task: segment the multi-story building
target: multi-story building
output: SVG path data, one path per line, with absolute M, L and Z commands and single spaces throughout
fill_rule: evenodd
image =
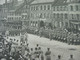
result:
M 52 11 L 53 21 L 54 27 L 58 28 L 62 28 L 66 27 L 67 29 L 68 25 L 68 5 L 67 0 L 59 0 L 61 1 L 57 0 L 57 2 L 52 5 Z
M 29 27 L 30 14 L 30 3 L 34 1 L 35 0 L 23 0 L 23 3 L 16 9 L 16 13 L 21 13 L 22 19 L 23 20 L 21 20 L 23 25 L 23 29 L 27 29 L 25 28 Z
M 57 0 L 41 0 L 43 1 L 39 0 L 37 0 L 33 1 L 30 5 L 30 23 L 31 21 L 30 26 L 35 27 L 39 27 L 41 21 L 42 22 L 43 21 L 46 26 L 50 24 L 48 23 L 51 23 L 53 27 L 60 28 L 67 28 L 70 29 L 68 28 L 74 29 L 72 28 L 80 30 L 78 29 L 80 29 L 79 26 L 80 12 L 80 3 L 79 5 L 80 1 L 80 0 L 75 0 L 77 1 L 73 0 L 59 0 L 61 1 Z M 46 24 L 47 23 L 49 24 Z
M 4 25 L 7 29 L 5 30 L 12 31 L 18 30 L 17 31 L 21 29 L 22 29 L 22 24 L 21 19 L 22 17 L 20 12 L 20 14 L 15 12 L 17 8 L 21 3 L 22 5 L 22 2 L 19 2 L 18 4 L 18 0 L 11 0 L 9 1 L 5 0 L 5 3 L 3 5 L 3 18 L 5 18 L 6 22 Z
M 26 30 L 26 26 L 30 25 L 29 24 L 29 10 L 30 12 L 29 7 L 29 3 L 33 2 L 31 1 L 33 0 L 29 1 L 31 0 L 27 1 L 27 0 L 22 1 L 14 0 L 10 0 L 10 1 L 3 4 L 4 8 L 8 9 L 7 10 L 7 18 L 6 16 L 7 20 L 5 26 L 6 26 L 8 31 L 19 31 L 19 32 L 23 29 L 25 28 Z M 13 32 L 12 34 L 14 34 Z M 5 6 L 6 6 L 6 7 L 5 8 Z
M 0 5 L 0 21 L 2 18 L 2 14 L 1 16 L 2 12 L 2 5 Z
M 44 25 L 44 23 L 47 27 L 49 25 L 46 23 L 51 23 L 52 19 L 52 5 L 55 1 L 56 3 L 56 0 L 36 0 L 34 1 L 30 4 L 30 26 L 33 27 L 37 27 L 37 28 L 41 26 L 41 24 Z
M 70 30 L 79 31 L 80 31 L 80 0 L 68 0 L 69 4 L 68 5 L 68 13 L 69 25 L 68 23 L 69 27 L 70 28 L 72 29 Z
M 54 26 L 56 27 L 65 28 L 78 29 L 79 29 L 79 23 L 80 17 L 79 19 L 80 15 L 80 12 L 79 14 L 80 8 L 80 3 L 79 5 L 80 1 L 80 0 L 59 0 L 61 1 L 57 1 L 54 5 L 53 3 L 52 9 L 53 7 L 53 16 Z
M 59 0 L 61 1 L 57 0 L 26 0 L 19 2 L 16 0 L 10 0 L 10 2 L 7 2 L 7 0 L 5 0 L 5 4 L 2 5 L 7 7 L 8 8 L 3 8 L 5 12 L 9 12 L 4 14 L 8 16 L 5 18 L 9 19 L 6 21 L 8 21 L 6 26 L 11 26 L 18 29 L 24 28 L 24 29 L 28 27 L 35 27 L 39 28 L 43 26 L 46 28 L 49 28 L 51 25 L 53 29 L 54 27 L 59 28 L 67 28 L 80 30 L 79 22 L 80 18 L 80 11 L 79 13 L 80 9 L 80 0 L 75 0 L 77 1 L 73 0 Z M 20 24 L 20 26 L 18 25 L 17 25 L 18 23 L 15 24 L 16 21 L 19 21 L 21 25 Z M 16 27 L 13 26 L 15 25 Z M 21 26 L 22 25 L 22 27 L 19 27 Z

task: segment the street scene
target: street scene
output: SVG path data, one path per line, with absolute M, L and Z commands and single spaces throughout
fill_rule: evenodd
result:
M 0 0 L 0 60 L 80 60 L 80 0 L 47 0 Z

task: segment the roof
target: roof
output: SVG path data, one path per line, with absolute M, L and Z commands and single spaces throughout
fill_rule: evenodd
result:
M 16 7 L 21 5 L 21 4 L 25 2 L 21 1 L 18 1 L 17 5 L 15 5 Z
M 65 5 L 69 4 L 67 2 L 67 0 L 58 0 L 54 1 L 57 2 L 52 5 L 54 6 L 58 6 Z
M 34 4 L 45 3 L 54 2 L 54 0 L 36 0 L 34 1 L 30 4 Z
M 21 10 L 25 5 L 29 4 L 28 5 L 32 3 L 34 0 L 30 0 L 25 2 L 24 1 L 20 4 L 18 6 L 16 10 L 17 12 L 20 8 Z

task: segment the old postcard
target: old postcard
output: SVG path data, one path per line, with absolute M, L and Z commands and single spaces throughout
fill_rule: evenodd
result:
M 80 60 L 80 0 L 0 0 L 0 60 Z

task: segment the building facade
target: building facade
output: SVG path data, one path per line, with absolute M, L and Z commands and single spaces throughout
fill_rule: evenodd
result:
M 42 22 L 43 21 L 45 25 L 45 26 L 50 27 L 49 25 L 51 24 L 53 28 L 57 28 L 68 29 L 72 30 L 70 29 L 74 30 L 72 29 L 79 30 L 80 28 L 79 27 L 80 23 L 79 25 L 80 15 L 80 0 L 75 0 L 77 1 L 73 0 L 59 0 L 61 1 L 57 0 L 51 0 L 47 1 L 47 0 L 46 1 L 42 0 L 44 1 L 39 0 L 41 1 L 36 0 L 34 1 L 30 4 L 30 26 L 33 27 L 39 27 L 40 26 L 40 22 Z M 46 24 L 47 23 L 49 24 Z
M 40 28 L 41 25 L 45 25 L 45 29 L 48 25 L 47 23 L 51 23 L 52 19 L 52 5 L 54 2 L 54 0 L 37 0 L 33 1 L 30 5 L 30 25 L 31 27 L 35 27 Z
M 70 2 L 68 5 L 68 10 L 69 22 L 69 26 L 71 29 L 72 30 L 76 31 L 80 31 L 80 20 L 79 22 L 80 18 L 80 0 L 75 0 L 77 1 L 73 0 L 68 2 Z
M 14 0 L 10 0 L 8 3 L 7 0 L 5 0 L 5 4 L 3 4 L 4 8 L 3 6 L 4 15 L 6 15 L 2 18 L 7 18 L 7 22 L 6 27 L 7 25 L 10 29 L 9 25 L 10 26 L 17 29 L 23 29 L 21 28 L 26 29 L 28 27 L 33 29 L 37 29 L 35 28 L 40 29 L 38 28 L 42 27 L 50 29 L 59 28 L 73 30 L 80 30 L 80 22 L 79 24 L 80 20 L 79 22 L 80 18 L 80 0 L 75 0 L 77 1 L 73 0 L 59 0 L 61 1 L 57 0 L 26 0 L 19 2 L 16 0 L 12 1 Z M 16 25 L 19 24 L 18 22 L 17 23 L 15 22 L 18 21 L 20 22 L 20 25 Z

